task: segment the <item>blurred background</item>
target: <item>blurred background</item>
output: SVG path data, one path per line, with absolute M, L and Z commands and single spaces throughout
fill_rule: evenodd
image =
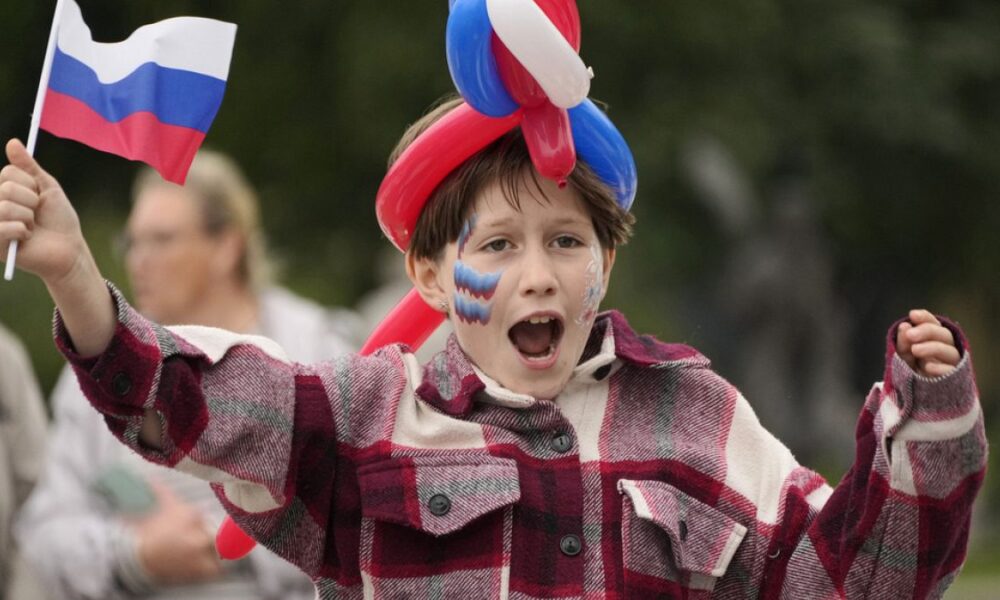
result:
M 637 329 L 695 346 L 712 359 L 717 370 L 743 390 L 766 424 L 792 447 L 799 459 L 836 482 L 852 460 L 854 422 L 871 384 L 882 376 L 886 329 L 910 307 L 929 307 L 962 323 L 972 344 L 990 438 L 1000 443 L 1000 235 L 1000 4 L 992 0 L 715 0 L 632 0 L 625 2 L 578 0 L 583 26 L 582 57 L 597 72 L 590 95 L 604 102 L 636 155 L 640 177 L 635 240 L 621 251 L 605 307 L 621 308 Z M 261 193 L 266 227 L 283 264 L 283 280 L 292 288 L 326 304 L 352 306 L 391 275 L 390 246 L 377 227 L 372 203 L 389 153 L 402 131 L 441 96 L 452 91 L 444 50 L 447 1 L 402 2 L 340 1 L 77 0 L 97 41 L 119 41 L 143 24 L 182 14 L 220 18 L 240 25 L 226 97 L 205 145 L 235 155 Z M 76 206 L 101 267 L 110 279 L 126 283 L 110 241 L 123 226 L 136 164 L 42 133 L 35 155 L 61 182 Z M 26 138 L 55 1 L 0 3 L 7 41 L 0 62 L 0 136 Z M 50 336 L 51 304 L 40 282 L 19 274 L 13 283 L 0 284 L 0 319 L 24 339 L 47 392 L 62 365 Z M 979 502 L 967 570 L 949 597 L 973 597 L 990 573 L 1000 572 L 1000 478 L 992 476 Z

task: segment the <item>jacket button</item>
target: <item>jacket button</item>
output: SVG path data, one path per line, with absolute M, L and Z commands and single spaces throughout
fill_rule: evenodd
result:
M 607 377 L 610 372 L 612 367 L 608 364 L 598 368 L 594 372 L 593 376 L 597 381 L 601 381 Z
M 111 387 L 114 394 L 120 397 L 126 396 L 132 390 L 132 382 L 129 376 L 125 372 L 120 372 L 115 374 L 111 383 Z
M 581 539 L 576 535 L 570 534 L 563 537 L 560 541 L 560 549 L 564 555 L 571 557 L 576 556 L 581 552 L 582 548 Z
M 429 499 L 428 506 L 429 509 L 432 514 L 439 517 L 446 515 L 450 510 L 451 506 L 451 502 L 449 498 L 442 494 L 436 494 Z
M 571 450 L 573 446 L 573 440 L 572 436 L 565 432 L 561 432 L 551 439 L 550 445 L 551 449 L 558 453 L 563 454 Z

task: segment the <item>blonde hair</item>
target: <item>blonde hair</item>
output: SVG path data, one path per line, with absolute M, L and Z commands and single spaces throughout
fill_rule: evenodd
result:
M 188 173 L 184 188 L 198 204 L 205 229 L 209 234 L 217 234 L 231 229 L 241 236 L 244 242 L 244 250 L 238 266 L 240 280 L 253 290 L 260 290 L 272 280 L 274 267 L 267 249 L 266 239 L 261 224 L 258 196 L 234 160 L 218 152 L 202 149 L 197 154 Z M 167 182 L 152 168 L 144 167 L 137 175 L 132 188 L 133 203 L 145 189 L 160 185 L 174 185 Z

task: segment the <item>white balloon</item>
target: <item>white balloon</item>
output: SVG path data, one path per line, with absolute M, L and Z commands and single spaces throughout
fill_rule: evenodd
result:
M 487 0 L 487 9 L 494 31 L 515 57 L 535 79 L 553 104 L 561 108 L 573 108 L 587 98 L 590 87 L 591 73 L 577 53 L 538 5 L 532 0 Z

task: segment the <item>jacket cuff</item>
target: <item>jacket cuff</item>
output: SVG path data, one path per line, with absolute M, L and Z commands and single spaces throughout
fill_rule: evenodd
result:
M 945 375 L 937 377 L 927 377 L 914 371 L 897 352 L 895 343 L 898 327 L 905 319 L 898 322 L 890 328 L 887 340 L 886 372 L 883 386 L 886 396 L 883 401 L 893 403 L 888 413 L 897 413 L 886 422 L 888 436 L 895 436 L 903 430 L 904 437 L 912 439 L 946 439 L 959 436 L 969 429 L 978 417 L 979 405 L 970 350 L 965 335 L 957 324 L 944 317 L 938 316 L 941 323 L 951 331 L 961 356 L 960 361 L 952 371 Z
M 54 312 L 54 331 L 55 343 L 78 377 L 81 388 L 95 408 L 108 416 L 122 418 L 142 418 L 145 409 L 152 405 L 154 384 L 162 358 L 154 326 L 136 313 L 113 284 L 107 283 L 117 317 L 117 323 L 113 337 L 104 352 L 94 357 L 83 357 L 78 354 L 66 329 L 59 311 Z

